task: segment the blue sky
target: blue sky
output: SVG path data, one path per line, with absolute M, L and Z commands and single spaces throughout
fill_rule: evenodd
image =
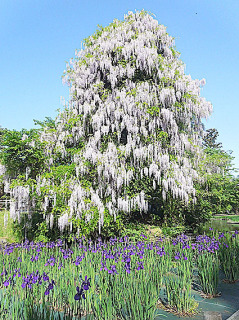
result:
M 110 24 L 115 19 L 123 20 L 128 11 L 140 10 L 144 9 L 156 15 L 155 19 L 161 24 L 166 25 L 168 34 L 174 37 L 177 50 L 181 53 L 181 59 L 186 65 L 185 73 L 190 74 L 193 79 L 206 79 L 206 84 L 200 94 L 213 104 L 214 111 L 208 120 L 204 121 L 207 128 L 216 128 L 219 132 L 219 140 L 226 151 L 232 150 L 235 158 L 234 163 L 239 169 L 239 108 L 238 104 L 239 86 L 239 40 L 239 0 L 233 0 L 143 0 L 124 0 L 118 1 L 100 0 L 89 0 L 85 1 L 77 0 L 1 0 L 0 6 L 0 127 L 19 130 L 23 128 L 29 129 L 34 127 L 33 119 L 42 120 L 47 116 L 54 118 L 57 114 L 56 110 L 63 107 L 60 101 L 61 95 L 67 100 L 69 96 L 69 90 L 67 86 L 63 86 L 61 77 L 66 67 L 66 61 L 74 57 L 75 49 L 80 49 L 83 39 L 93 34 L 96 30 L 98 24 L 104 27 Z

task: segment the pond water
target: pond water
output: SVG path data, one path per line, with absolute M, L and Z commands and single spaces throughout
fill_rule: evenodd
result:
M 215 232 L 216 230 L 220 232 L 230 231 L 234 231 L 238 230 L 239 232 L 239 223 L 234 223 L 236 224 L 229 223 L 225 220 L 224 220 L 217 218 L 213 218 L 210 222 L 206 223 L 203 227 L 200 228 L 201 233 L 202 232 L 210 230 L 208 229 L 212 227 Z

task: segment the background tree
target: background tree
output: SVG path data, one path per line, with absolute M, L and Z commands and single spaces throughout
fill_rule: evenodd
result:
M 217 129 L 213 128 L 211 129 L 207 129 L 205 133 L 205 135 L 203 139 L 203 144 L 205 148 L 220 149 L 222 148 L 222 143 L 217 143 L 216 141 L 218 137 L 219 134 Z
M 28 130 L 22 129 L 21 131 L 11 130 L 6 129 L 1 133 L 0 148 L 0 156 L 1 162 L 6 168 L 7 172 L 11 178 L 16 178 L 20 175 L 25 175 L 28 171 L 27 176 L 35 178 L 44 165 L 44 159 L 43 146 L 38 139 L 38 130 L 34 129 Z
M 192 204 L 186 208 L 184 208 L 185 214 L 185 222 L 194 227 L 206 222 L 215 214 L 219 214 L 236 213 L 238 210 L 239 180 L 233 174 L 235 170 L 232 162 L 234 158 L 232 157 L 231 152 L 225 152 L 222 148 L 222 144 L 217 142 L 218 132 L 216 128 L 206 130 L 203 140 L 204 152 L 205 156 L 200 165 L 200 175 L 202 179 L 201 182 L 196 184 L 196 192 L 197 202 Z

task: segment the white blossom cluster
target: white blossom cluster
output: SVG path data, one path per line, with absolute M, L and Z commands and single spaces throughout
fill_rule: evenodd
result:
M 6 172 L 6 169 L 4 165 L 0 164 L 0 176 L 4 176 Z
M 3 191 L 5 194 L 9 194 L 10 192 L 10 181 L 9 177 L 7 173 L 6 167 L 4 165 L 0 164 L 0 179 L 1 177 L 0 183 L 1 183 L 3 187 Z M 6 216 L 6 213 L 4 216 L 4 225 L 8 224 L 7 223 L 7 219 L 8 220 Z M 7 202 L 5 202 L 5 205 L 7 209 Z
M 68 214 L 66 213 L 62 215 L 58 220 L 58 225 L 61 232 L 63 231 L 66 226 L 68 226 Z
M 30 212 L 30 205 L 29 190 L 30 192 L 28 185 L 27 187 L 21 186 L 17 186 L 10 190 L 11 199 L 12 198 L 15 200 L 10 202 L 10 218 L 14 220 L 15 221 L 17 217 L 19 224 L 21 220 L 21 213 L 24 212 Z
M 63 230 L 69 223 L 69 219 L 74 215 L 81 219 L 83 210 L 88 210 L 85 220 L 91 220 L 90 207 L 97 206 L 99 210 L 99 233 L 104 222 L 104 207 L 108 208 L 111 215 L 116 219 L 117 214 L 122 210 L 129 213 L 137 204 L 141 212 L 148 212 L 148 204 L 143 190 L 132 199 L 122 193 L 122 186 L 127 185 L 133 180 L 145 177 L 151 177 L 154 189 L 161 188 L 163 199 L 167 200 L 169 193 L 175 198 L 182 199 L 187 204 L 190 196 L 195 197 L 194 180 L 198 179 L 197 164 L 201 156 L 201 138 L 203 130 L 201 119 L 209 116 L 212 111 L 212 105 L 200 96 L 200 87 L 205 86 L 205 80 L 192 80 L 190 75 L 184 75 L 184 64 L 179 59 L 179 55 L 174 49 L 174 40 L 166 32 L 166 27 L 159 25 L 157 21 L 144 12 L 128 13 L 122 22 L 115 19 L 114 24 L 103 29 L 101 35 L 89 37 L 84 49 L 76 53 L 76 60 L 71 60 L 67 68 L 63 81 L 69 84 L 71 97 L 68 107 L 56 118 L 56 132 L 45 130 L 42 134 L 41 139 L 48 142 L 46 149 L 49 167 L 53 164 L 55 151 L 60 152 L 63 158 L 67 156 L 67 145 L 77 146 L 81 138 L 85 143 L 84 148 L 73 157 L 76 167 L 76 178 L 72 179 L 71 196 L 68 202 L 69 212 L 64 213 L 58 220 L 59 229 Z M 88 168 L 84 163 L 87 159 L 97 167 L 97 188 L 89 191 L 81 187 L 79 179 L 88 173 Z M 103 137 L 116 133 L 118 144 L 114 144 L 112 138 L 105 152 L 100 151 Z M 167 143 L 155 138 L 157 130 L 166 133 Z M 131 167 L 139 169 L 139 175 L 125 164 L 128 157 Z M 142 141 L 153 135 L 156 140 L 147 144 Z M 127 130 L 126 143 L 120 144 L 125 129 Z M 104 205 L 102 199 L 111 195 L 111 200 Z M 45 211 L 50 202 L 47 197 L 43 205 Z M 73 118 L 78 120 L 71 127 L 67 124 Z M 91 203 L 83 202 L 90 197 Z M 136 80 L 140 74 L 143 80 Z M 150 114 L 151 109 L 155 109 L 154 114 Z M 37 189 L 40 192 L 39 181 Z

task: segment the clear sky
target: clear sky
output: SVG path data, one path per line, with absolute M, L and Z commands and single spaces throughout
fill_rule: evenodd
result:
M 60 101 L 61 96 L 68 100 L 69 87 L 63 86 L 61 77 L 66 67 L 66 62 L 75 56 L 75 49 L 80 49 L 83 39 L 93 34 L 96 30 L 98 24 L 104 27 L 110 24 L 115 19 L 123 20 L 128 11 L 140 10 L 144 9 L 156 15 L 155 19 L 161 24 L 166 25 L 168 34 L 174 37 L 177 50 L 181 53 L 181 58 L 186 66 L 185 73 L 190 74 L 193 79 L 206 79 L 206 84 L 200 94 L 213 104 L 214 111 L 209 119 L 205 123 L 206 128 L 216 128 L 219 132 L 218 142 L 222 142 L 225 151 L 233 150 L 234 165 L 239 168 L 239 107 L 238 103 L 239 83 L 239 0 L 124 0 L 117 1 L 104 0 L 0 0 L 0 127 L 19 130 L 23 128 L 29 129 L 34 127 L 33 119 L 42 120 L 47 116 L 54 118 L 57 114 L 56 110 L 63 107 Z

